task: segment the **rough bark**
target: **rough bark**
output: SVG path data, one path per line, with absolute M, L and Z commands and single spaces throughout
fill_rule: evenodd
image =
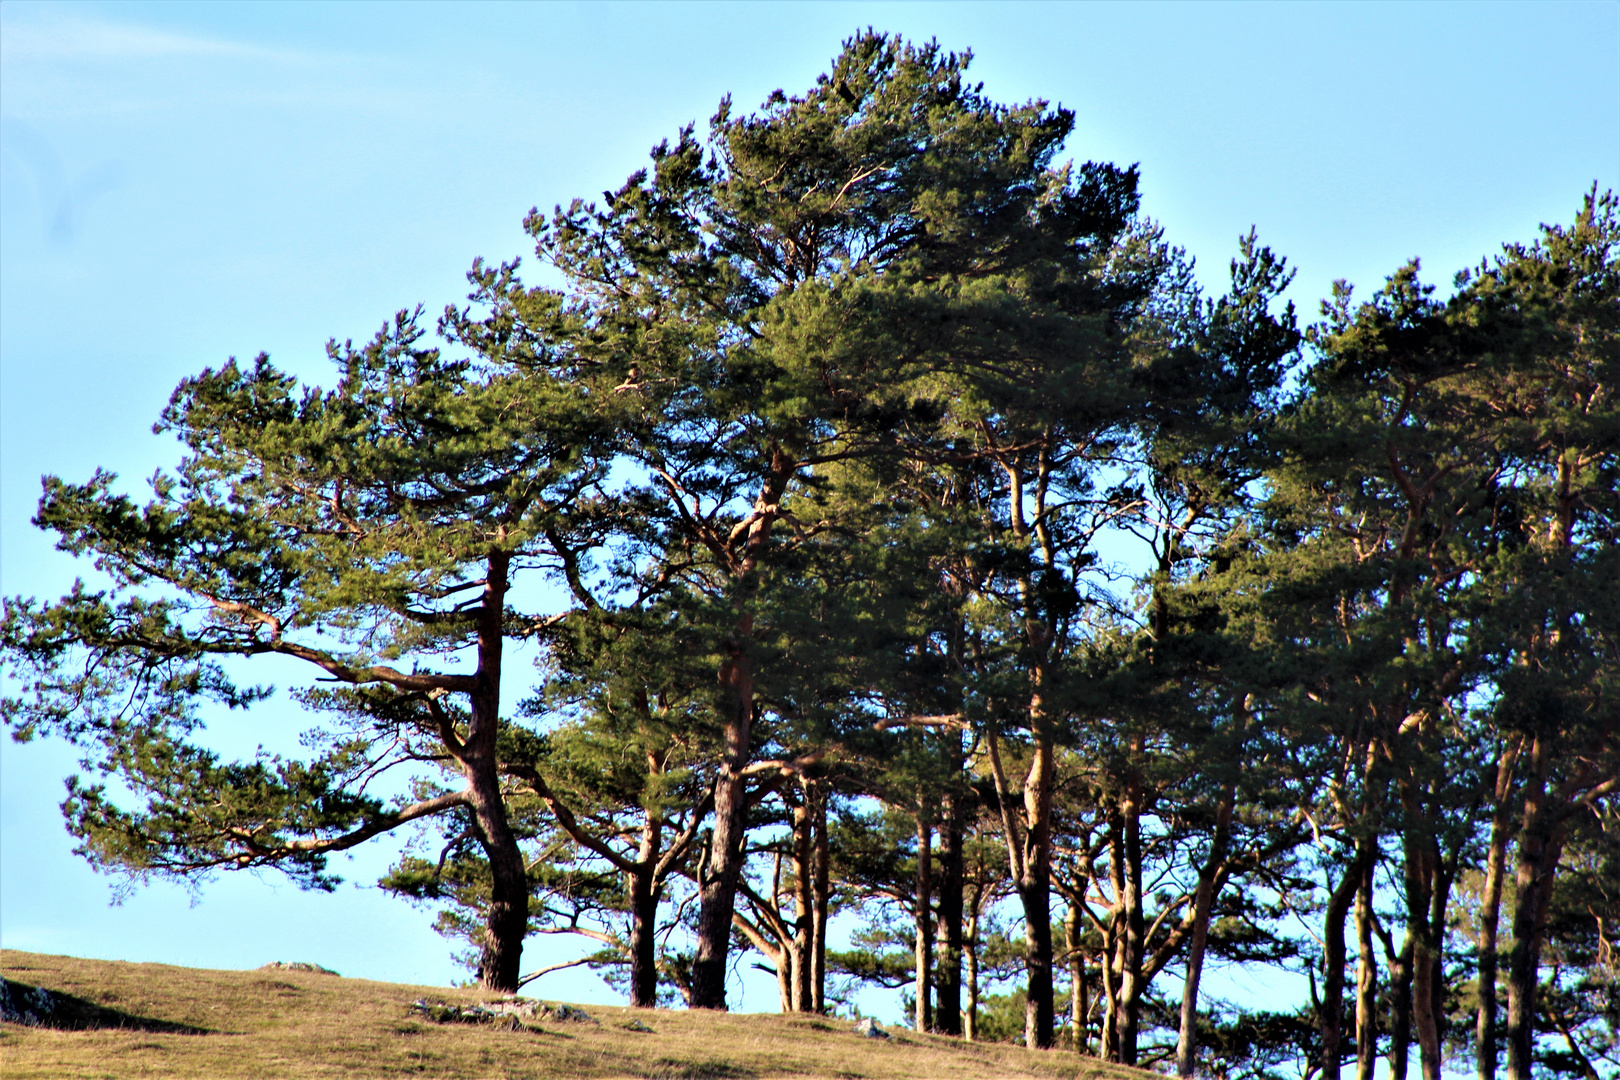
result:
M 630 885 L 631 926 L 630 933 L 630 1003 L 631 1007 L 654 1008 L 657 1004 L 657 977 L 656 919 L 660 890 L 654 890 L 651 872 L 628 874 Z
M 1412 996 L 1413 982 L 1412 961 L 1414 944 L 1412 937 L 1408 934 L 1397 954 L 1386 941 L 1386 958 L 1389 971 L 1390 1002 L 1389 1009 L 1391 1019 L 1388 1058 L 1390 1080 L 1406 1080 L 1409 1067 L 1412 1027 Z
M 782 498 L 798 464 L 779 447 L 773 447 L 768 476 L 747 520 L 740 524 L 741 552 L 733 568 L 739 591 L 738 614 L 718 673 L 727 709 L 722 719 L 724 748 L 714 792 L 715 825 L 704 873 L 699 883 L 700 906 L 692 971 L 693 1008 L 726 1009 L 725 972 L 737 892 L 743 866 L 748 804 L 744 774 L 751 756 L 754 717 L 753 598 L 756 571 L 765 556 Z
M 976 897 L 972 904 L 965 937 L 965 953 L 968 1001 L 964 1015 L 963 1032 L 964 1039 L 969 1042 L 975 1041 L 977 1036 L 977 1016 L 980 997 L 978 975 L 978 940 L 979 904 Z
M 813 874 L 815 911 L 813 924 L 812 969 L 812 1011 L 818 1014 L 825 1013 L 826 952 L 827 924 L 831 892 L 830 883 L 830 861 L 827 825 L 827 793 L 814 784 L 806 784 L 806 798 L 814 807 L 813 820 L 815 835 L 813 850 Z
M 1017 885 L 1025 920 L 1027 994 L 1025 1030 L 1026 1044 L 1030 1049 L 1049 1049 L 1053 1044 L 1055 1015 L 1053 985 L 1053 951 L 1050 910 L 1050 823 L 1053 777 L 1052 748 L 1048 739 L 1038 739 L 1025 789 L 1025 809 L 1029 824 L 1023 870 Z
M 942 802 L 941 849 L 939 853 L 938 922 L 936 937 L 940 948 L 935 960 L 936 980 L 935 1028 L 942 1034 L 956 1036 L 962 1035 L 961 994 L 963 943 L 963 914 L 964 872 L 963 853 L 964 831 L 960 796 L 948 793 Z
M 1228 784 L 1217 807 L 1215 827 L 1209 854 L 1200 872 L 1194 903 L 1193 921 L 1188 946 L 1188 955 L 1180 1016 L 1180 1029 L 1177 1047 L 1177 1071 L 1179 1076 L 1190 1077 L 1195 1073 L 1197 1046 L 1197 1002 L 1217 877 L 1226 855 L 1234 800 L 1234 788 Z
M 1338 1080 L 1341 1074 L 1343 1031 L 1343 997 L 1346 956 L 1344 924 L 1362 878 L 1362 860 L 1370 856 L 1370 847 L 1359 846 L 1357 857 L 1330 894 L 1323 921 L 1324 962 L 1323 991 L 1319 1008 L 1319 1025 L 1321 1041 L 1321 1055 L 1319 1067 L 1324 1080 Z
M 743 856 L 742 847 L 746 825 L 746 792 L 741 770 L 745 762 L 751 725 L 737 719 L 727 727 L 728 758 L 715 787 L 715 824 L 706 859 L 700 866 L 699 894 L 700 898 L 696 952 L 692 965 L 692 1008 L 724 1010 L 726 1006 L 725 973 L 738 882 L 741 875 Z
M 1355 904 L 1355 918 L 1359 955 L 1357 972 L 1356 1025 L 1357 1080 L 1372 1080 L 1376 1068 L 1377 1050 L 1377 963 L 1373 937 L 1375 859 L 1365 859 L 1363 863 Z
M 1499 759 L 1493 794 L 1493 815 L 1481 901 L 1478 947 L 1478 1001 L 1475 1037 L 1476 1074 L 1479 1080 L 1495 1080 L 1498 1054 L 1498 1004 L 1497 991 L 1499 920 L 1505 872 L 1510 810 L 1508 801 L 1519 744 L 1515 742 L 1507 748 Z
M 915 1029 L 921 1033 L 932 1029 L 931 983 L 933 948 L 932 893 L 932 826 L 925 803 L 919 801 L 916 832 L 917 846 L 914 905 L 914 957 Z
M 523 942 L 528 932 L 529 885 L 522 853 L 508 820 L 496 750 L 499 722 L 501 666 L 504 640 L 502 620 L 508 583 L 509 555 L 496 549 L 487 558 L 487 574 L 478 617 L 477 672 L 470 702 L 468 734 L 461 747 L 460 762 L 467 781 L 467 800 L 493 877 L 477 972 L 481 987 L 510 994 L 518 990 Z
M 1065 945 L 1065 954 L 1070 970 L 1070 1019 L 1071 1039 L 1077 1052 L 1084 1054 L 1087 1043 L 1085 1008 L 1085 971 L 1084 958 L 1080 948 L 1082 927 L 1080 910 L 1077 904 L 1071 903 L 1064 919 Z
M 1561 831 L 1548 804 L 1547 779 L 1552 765 L 1548 743 L 1538 735 L 1531 744 L 1531 775 L 1526 785 L 1522 827 L 1517 843 L 1516 893 L 1512 907 L 1513 946 L 1510 952 L 1507 985 L 1507 1019 L 1508 1067 L 1511 1080 L 1531 1080 L 1535 1037 L 1536 997 L 1543 934 L 1554 874 L 1562 847 Z
M 1133 777 L 1127 782 L 1121 804 L 1121 823 L 1123 830 L 1123 875 L 1124 891 L 1120 901 L 1125 919 L 1119 989 L 1118 1062 L 1134 1066 L 1137 1060 L 1141 997 L 1148 981 L 1143 977 L 1142 962 L 1145 949 L 1145 933 L 1141 831 L 1141 789 L 1139 781 Z M 1141 751 L 1140 740 L 1134 740 L 1131 748 L 1134 755 Z

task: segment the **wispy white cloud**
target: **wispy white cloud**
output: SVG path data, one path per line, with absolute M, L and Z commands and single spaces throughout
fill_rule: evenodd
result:
M 29 19 L 0 21 L 0 62 L 83 61 L 191 57 L 254 59 L 288 62 L 306 59 L 303 54 L 232 41 L 164 31 L 137 25 L 84 17 L 78 14 L 63 14 Z

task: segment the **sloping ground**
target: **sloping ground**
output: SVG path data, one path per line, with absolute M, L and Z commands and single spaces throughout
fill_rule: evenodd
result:
M 51 1025 L 0 1024 L 0 1074 L 7 1078 L 203 1078 L 428 1077 L 461 1080 L 567 1078 L 640 1078 L 644 1080 L 783 1080 L 814 1077 L 847 1080 L 986 1080 L 1020 1077 L 1123 1080 L 1151 1075 L 1058 1051 L 1036 1055 L 1012 1046 L 975 1044 L 896 1030 L 889 1040 L 860 1038 L 847 1022 L 821 1018 L 586 1007 L 597 1023 L 531 1017 L 495 1024 L 437 1023 L 411 1005 L 417 1000 L 463 1006 L 492 999 L 476 991 L 389 984 L 295 970 L 224 971 L 102 961 L 7 951 L 0 954 L 10 1010 L 22 999 Z M 635 1021 L 652 1031 L 630 1030 Z

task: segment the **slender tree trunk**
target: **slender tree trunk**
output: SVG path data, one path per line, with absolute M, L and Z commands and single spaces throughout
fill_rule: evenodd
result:
M 979 966 L 978 959 L 979 900 L 976 895 L 971 906 L 965 941 L 965 958 L 966 962 L 968 1003 L 964 1016 L 964 1039 L 969 1042 L 975 1041 L 977 1036 L 977 1018 L 979 1002 Z
M 1145 947 L 1145 924 L 1143 910 L 1143 877 L 1141 835 L 1141 791 L 1139 781 L 1133 777 L 1126 783 L 1121 808 L 1121 816 L 1124 833 L 1124 893 L 1122 899 L 1125 921 L 1124 945 L 1119 987 L 1120 1010 L 1119 1039 L 1119 1062 L 1134 1066 L 1137 1060 L 1141 997 L 1146 985 L 1141 972 Z M 1140 739 L 1132 743 L 1132 754 L 1141 753 Z
M 1324 1080 L 1338 1080 L 1341 1074 L 1343 1030 L 1343 991 L 1345 978 L 1346 954 L 1344 924 L 1362 877 L 1361 859 L 1367 857 L 1359 852 L 1357 857 L 1330 894 L 1324 918 L 1323 932 L 1324 950 L 1324 983 L 1319 1015 L 1319 1025 L 1321 1037 L 1321 1058 L 1319 1064 Z
M 808 798 L 802 797 L 792 811 L 794 850 L 794 888 L 795 918 L 792 948 L 794 968 L 793 1010 L 797 1012 L 814 1012 L 813 967 L 815 907 L 813 893 L 814 816 Z
M 1084 1053 L 1086 1048 L 1085 986 L 1085 971 L 1084 958 L 1081 951 L 1081 914 L 1077 903 L 1071 903 L 1065 917 L 1064 925 L 1065 939 L 1065 950 L 1070 970 L 1070 1019 L 1071 1039 L 1077 1053 Z
M 1547 780 L 1551 765 L 1547 744 L 1538 736 L 1531 745 L 1531 775 L 1526 786 L 1523 822 L 1518 841 L 1515 896 L 1512 907 L 1512 943 L 1507 984 L 1507 1037 L 1510 1080 L 1532 1080 L 1540 954 L 1550 892 L 1562 847 L 1562 834 L 1548 805 Z
M 1477 1080 L 1495 1080 L 1498 1054 L 1497 1015 L 1498 938 L 1510 809 L 1508 799 L 1518 747 L 1516 743 L 1506 748 L 1499 760 L 1494 791 L 1493 816 L 1481 902 L 1481 922 L 1478 950 L 1478 979 L 1479 995 L 1475 1042 Z
M 1429 902 L 1435 874 L 1435 857 L 1427 837 L 1412 837 L 1410 828 L 1406 854 L 1408 923 L 1413 932 L 1412 983 L 1412 1023 L 1419 1047 L 1421 1072 L 1424 1080 L 1439 1080 L 1440 1056 L 1438 1024 L 1434 1013 L 1436 945 L 1431 939 L 1428 925 Z
M 1386 948 L 1389 971 L 1391 1021 L 1389 1059 L 1391 1080 L 1406 1080 L 1409 1067 L 1412 1027 L 1413 960 L 1414 940 L 1408 933 L 1399 954 L 1390 954 Z
M 1215 891 L 1215 882 L 1226 855 L 1234 797 L 1233 785 L 1228 784 L 1217 807 L 1216 824 L 1208 857 L 1201 871 L 1194 903 L 1194 919 L 1188 947 L 1188 955 L 1180 1017 L 1180 1029 L 1177 1050 L 1177 1072 L 1180 1077 L 1192 1077 L 1195 1073 L 1197 1046 L 1197 1001 Z
M 1100 1055 L 1105 1061 L 1120 1062 L 1120 974 L 1125 966 L 1125 935 L 1122 931 L 1125 918 L 1124 899 L 1126 893 L 1123 827 L 1116 810 L 1109 823 L 1109 874 L 1113 898 L 1100 963 L 1104 1001 L 1104 1016 L 1100 1042 Z
M 1023 876 L 1017 885 L 1025 919 L 1027 992 L 1025 1030 L 1026 1046 L 1033 1050 L 1052 1048 L 1055 1019 L 1053 980 L 1053 948 L 1050 913 L 1050 820 L 1053 785 L 1053 750 L 1049 733 L 1043 732 L 1037 735 L 1032 764 L 1025 785 L 1025 807 L 1028 824 Z
M 915 1027 L 918 1032 L 930 1031 L 933 1021 L 931 1002 L 933 929 L 932 910 L 932 825 L 925 802 L 919 796 L 916 827 L 917 840 L 914 919 L 915 927 L 914 956 Z
M 1359 956 L 1357 976 L 1356 1041 L 1357 1059 L 1357 1080 L 1373 1080 L 1377 1056 L 1377 962 L 1373 938 L 1374 894 L 1376 858 L 1362 859 L 1361 878 L 1356 897 L 1355 915 Z
M 942 805 L 940 868 L 938 891 L 938 930 L 936 937 L 941 947 L 935 961 L 937 999 L 935 1007 L 935 1026 L 940 1033 L 953 1036 L 962 1035 L 961 992 L 963 941 L 963 898 L 964 886 L 962 800 L 958 794 L 947 794 Z
M 813 825 L 815 832 L 813 851 L 814 910 L 811 983 L 812 993 L 811 1010 L 818 1014 L 825 1014 L 826 949 L 828 912 L 830 900 L 830 863 L 827 827 L 827 793 L 812 782 L 806 782 L 806 800 L 813 805 Z
M 754 660 L 750 654 L 755 620 L 750 608 L 756 571 L 767 550 L 774 521 L 780 512 L 780 502 L 798 466 L 779 446 L 772 446 L 770 471 L 752 510 L 752 518 L 742 542 L 742 556 L 735 568 L 740 597 L 731 639 L 724 643 L 726 654 L 718 675 L 728 708 L 723 718 L 724 749 L 714 792 L 715 825 L 705 871 L 699 883 L 700 905 L 692 970 L 692 1007 L 726 1010 L 725 976 L 737 888 L 743 867 L 748 808 L 744 772 L 750 760 L 754 710 Z
M 1032 697 L 1031 726 L 1034 735 L 1030 769 L 1024 783 L 1022 816 L 1012 801 L 1001 762 L 998 733 L 992 727 L 986 741 L 994 774 L 1011 875 L 1025 917 L 1027 996 L 1025 1023 L 1026 1046 L 1032 1050 L 1051 1048 L 1054 1020 L 1052 939 L 1050 921 L 1050 820 L 1054 771 L 1052 733 L 1042 714 L 1041 699 L 1038 693 Z

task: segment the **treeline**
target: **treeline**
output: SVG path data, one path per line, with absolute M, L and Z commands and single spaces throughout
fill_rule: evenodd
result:
M 1211 1076 L 1370 1075 L 1381 1052 L 1393 1077 L 1472 1057 L 1481 1077 L 1620 1067 L 1620 708 L 1619 543 L 1620 213 L 1594 188 L 1574 220 L 1461 273 L 1443 299 L 1407 265 L 1364 303 L 1341 286 L 1308 329 L 1281 299 L 1292 274 L 1253 234 L 1242 242 L 1225 295 L 1203 296 L 1185 256 L 1139 213 L 1135 170 L 1059 161 L 1073 115 L 1043 102 L 1002 106 L 966 80 L 967 57 L 866 33 L 805 93 L 684 129 L 618 190 L 526 219 L 549 285 L 526 285 L 516 264 L 474 265 L 469 304 L 445 309 L 433 347 L 419 311 L 399 313 L 368 345 L 329 344 L 338 384 L 311 388 L 260 357 L 186 379 L 161 417 L 187 454 L 139 505 L 102 472 L 81 485 L 47 477 L 37 522 L 102 576 L 54 603 L 8 599 L 0 640 L 13 679 L 4 713 L 15 734 L 68 737 L 87 754 L 63 809 L 87 859 L 138 878 L 270 865 L 329 889 L 326 855 L 410 824 L 420 839 L 382 884 L 433 906 L 486 987 L 514 991 L 530 934 L 586 934 L 634 1004 L 725 1008 L 728 970 L 741 959 L 775 973 L 784 1010 L 823 1012 L 857 984 L 905 987 L 917 1026 L 969 1037 L 1011 1037 L 1010 1008 L 1027 1043 Z M 307 758 L 222 761 L 198 734 L 211 709 L 259 707 L 271 690 L 241 681 L 265 655 L 306 663 Z M 1204 973 L 1230 963 L 1305 976 L 1309 1000 L 1282 1012 L 1211 1003 Z M 829 947 L 828 918 L 845 911 L 866 921 L 847 950 Z

